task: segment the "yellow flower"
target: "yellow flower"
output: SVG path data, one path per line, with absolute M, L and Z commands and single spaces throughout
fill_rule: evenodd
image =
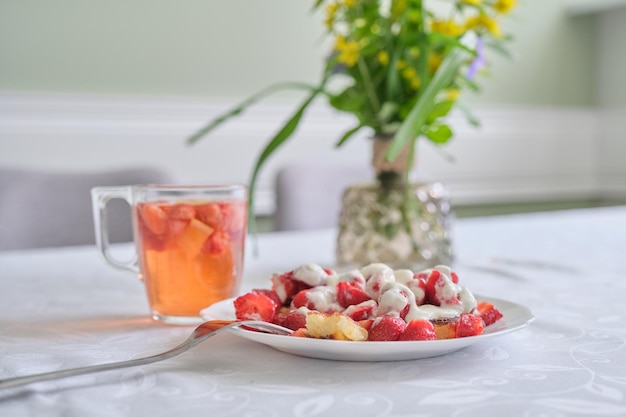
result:
M 517 0 L 497 0 L 493 7 L 496 12 L 503 14 L 505 14 L 517 6 Z
M 326 7 L 326 18 L 324 21 L 325 26 L 329 28 L 333 25 L 338 8 L 338 4 L 333 2 L 330 2 Z
M 485 29 L 492 35 L 497 38 L 501 37 L 502 35 L 499 25 L 497 21 L 491 17 L 483 13 L 479 15 L 474 17 L 469 18 L 466 22 L 466 29 Z
M 482 2 L 482 0 L 461 0 L 461 3 L 477 6 L 480 6 Z
M 446 92 L 446 96 L 448 100 L 452 101 L 456 101 L 458 98 L 460 94 L 460 90 L 458 89 L 448 89 Z
M 407 67 L 407 62 L 403 60 L 398 60 L 396 64 L 396 68 L 401 71 Z
M 408 67 L 403 70 L 402 69 L 402 74 L 403 78 L 407 80 L 409 83 L 411 88 L 415 90 L 419 88 L 421 84 L 421 80 L 420 80 L 416 70 L 412 67 Z
M 499 24 L 496 20 L 488 16 L 484 15 L 483 16 L 483 26 L 495 37 L 499 39 L 502 35 Z
M 357 1 L 355 0 L 344 0 L 344 3 L 346 7 L 354 7 L 356 5 Z
M 429 55 L 428 60 L 428 67 L 430 74 L 434 74 L 441 64 L 443 60 L 443 56 L 440 54 L 435 52 L 431 52 Z
M 388 51 L 379 51 L 377 55 L 378 62 L 384 66 L 385 66 L 388 64 L 389 60 L 389 56 L 387 52 Z
M 343 63 L 351 67 L 355 65 L 359 57 L 359 47 L 357 41 L 348 41 L 342 36 L 338 36 L 335 45 L 335 50 L 339 51 L 338 62 Z
M 431 22 L 431 31 L 438 32 L 444 35 L 452 37 L 456 37 L 462 34 L 464 28 L 455 22 L 455 21 L 451 19 L 449 20 L 435 20 Z

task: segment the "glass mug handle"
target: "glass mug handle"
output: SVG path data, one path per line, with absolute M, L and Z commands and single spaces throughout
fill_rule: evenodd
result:
M 96 244 L 101 254 L 107 263 L 116 268 L 133 272 L 138 274 L 139 272 L 137 255 L 136 252 L 130 260 L 124 261 L 116 259 L 111 255 L 109 245 L 110 247 L 108 228 L 108 218 L 106 206 L 109 200 L 119 198 L 126 200 L 132 208 L 132 186 L 115 186 L 113 187 L 96 187 L 91 190 L 95 236 Z

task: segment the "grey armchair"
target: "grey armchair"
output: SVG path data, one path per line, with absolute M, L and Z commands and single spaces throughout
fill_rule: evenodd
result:
M 95 241 L 92 215 L 90 189 L 96 186 L 126 185 L 144 183 L 155 183 L 170 184 L 174 182 L 172 177 L 165 171 L 153 168 L 121 169 L 99 172 L 48 172 L 6 168 L 0 168 L 0 250 L 91 244 Z M 110 235 L 111 242 L 120 242 L 133 240 L 129 206 L 123 201 L 116 200 L 109 203 Z

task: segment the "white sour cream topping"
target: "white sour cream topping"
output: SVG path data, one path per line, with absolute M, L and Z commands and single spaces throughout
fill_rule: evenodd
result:
M 287 299 L 287 294 L 285 286 L 280 280 L 279 277 L 282 275 L 278 273 L 274 273 L 276 274 L 273 274 L 270 280 L 272 284 L 272 287 L 277 294 L 283 304 Z
M 336 288 L 327 286 L 316 286 L 307 291 L 306 296 L 307 300 L 314 306 L 315 310 L 322 312 L 327 312 L 342 311 L 343 309 L 336 300 Z
M 312 287 L 323 285 L 326 283 L 327 273 L 319 265 L 313 264 L 307 264 L 297 268 L 293 272 L 293 276 L 295 280 L 302 282 Z
M 420 288 L 419 283 L 414 277 L 413 271 L 406 269 L 402 269 L 398 270 L 394 270 L 394 274 L 396 278 L 396 282 L 398 282 L 406 286 L 415 296 L 417 306 L 418 305 L 423 304 L 426 295 L 424 289 Z
M 365 307 L 373 307 L 372 315 L 376 316 L 377 315 L 378 315 L 377 311 L 378 305 L 375 300 L 368 300 L 361 303 L 347 307 L 344 311 L 344 314 L 349 316 L 355 311 Z
M 374 263 L 362 268 L 360 271 L 366 280 L 365 291 L 372 299 L 376 300 L 379 298 L 382 287 L 389 282 L 395 282 L 395 276 L 393 270 L 387 265 L 380 263 Z
M 463 312 L 470 312 L 474 310 L 477 306 L 477 301 L 471 291 L 465 287 L 460 287 L 459 296 L 461 303 Z
M 336 286 L 340 282 L 349 282 L 364 290 L 366 280 L 362 273 L 359 270 L 355 269 L 338 275 L 331 275 L 327 277 L 326 281 L 326 285 L 331 286 Z
M 411 302 L 410 300 L 412 293 L 406 286 L 397 282 L 387 282 L 381 290 L 381 294 L 378 300 L 379 307 L 378 310 L 378 315 L 392 315 L 398 317 L 400 316 L 400 312 Z

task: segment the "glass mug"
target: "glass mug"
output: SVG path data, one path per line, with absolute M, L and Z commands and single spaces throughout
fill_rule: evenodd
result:
M 239 290 L 242 278 L 244 247 L 247 222 L 247 189 L 244 185 L 195 186 L 131 185 L 131 186 L 97 187 L 91 190 L 93 209 L 96 243 L 106 262 L 114 267 L 135 272 L 144 283 L 153 319 L 173 324 L 192 324 L 201 322 L 200 311 L 215 302 L 235 296 Z M 107 201 L 116 198 L 124 199 L 130 204 L 132 212 L 133 235 L 136 248 L 136 255 L 126 262 L 111 257 L 107 227 Z

